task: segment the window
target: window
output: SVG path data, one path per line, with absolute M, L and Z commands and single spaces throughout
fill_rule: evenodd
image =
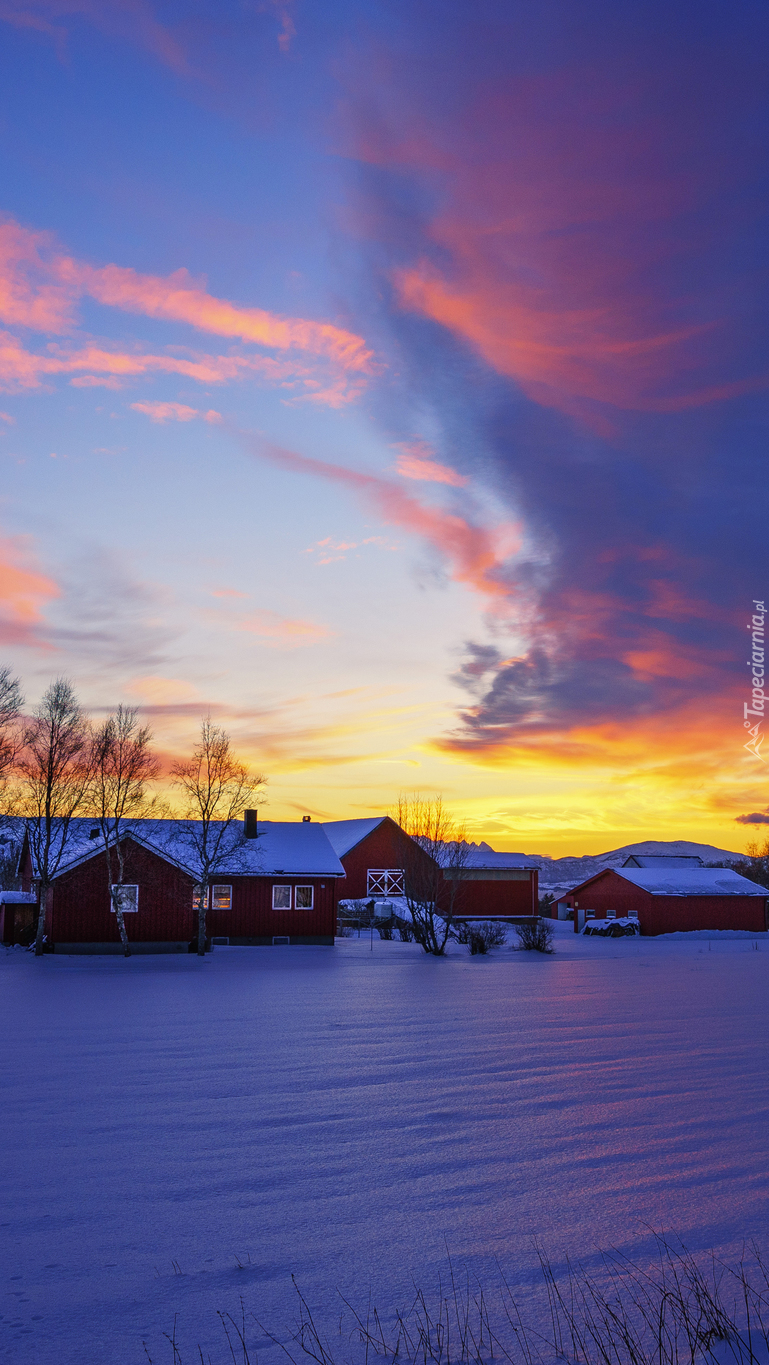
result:
M 369 869 L 367 873 L 367 896 L 404 896 L 404 869 Z
M 291 893 L 292 889 L 290 885 L 273 885 L 272 892 L 272 907 L 274 910 L 291 909 Z
M 295 891 L 295 908 L 298 910 L 308 910 L 313 908 L 313 893 L 314 889 L 312 885 L 306 885 L 302 886 L 296 886 Z
M 207 887 L 201 894 L 197 887 L 193 887 L 192 904 L 194 911 L 207 908 L 208 904 L 208 891 Z
M 231 885 L 222 885 L 214 884 L 212 888 L 212 910 L 227 910 L 232 908 L 232 889 Z
M 111 912 L 116 913 L 116 902 L 124 914 L 138 912 L 138 885 L 124 884 L 111 886 Z

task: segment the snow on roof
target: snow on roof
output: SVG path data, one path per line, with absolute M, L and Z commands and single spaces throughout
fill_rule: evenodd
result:
M 738 895 L 764 896 L 769 894 L 765 888 L 741 876 L 731 869 L 696 867 L 665 870 L 661 868 L 626 868 L 616 869 L 617 875 L 653 895 L 682 896 L 734 896 Z
M 217 870 L 217 875 L 243 875 L 344 876 L 344 870 L 321 825 L 316 823 L 259 821 L 257 839 L 241 841 L 242 825 L 238 820 L 232 827 L 232 857 Z M 193 870 L 194 855 L 184 832 L 197 823 L 174 820 L 135 820 L 124 822 L 123 832 L 184 869 Z M 60 868 L 60 873 L 100 852 L 104 846 L 98 826 L 92 819 L 79 819 L 72 822 L 72 837 Z M 91 837 L 93 829 L 97 831 L 97 837 Z
M 360 842 L 388 817 L 385 816 L 374 817 L 330 822 L 326 822 L 321 826 L 325 831 L 335 853 L 341 858 Z
M 697 855 L 689 855 L 631 854 L 622 865 L 623 867 L 656 868 L 687 868 L 704 866 L 703 859 Z
M 527 859 L 525 855 L 517 853 L 496 852 L 487 848 L 472 848 L 469 852 L 465 866 L 471 870 L 498 870 L 511 869 L 536 870 L 537 864 Z

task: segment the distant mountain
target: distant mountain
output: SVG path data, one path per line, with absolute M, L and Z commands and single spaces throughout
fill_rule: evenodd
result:
M 570 889 L 606 868 L 620 867 L 631 854 L 695 855 L 700 857 L 705 864 L 740 861 L 746 855 L 738 852 L 721 849 L 711 845 L 682 840 L 670 841 L 645 840 L 637 842 L 598 855 L 570 856 L 554 859 L 546 855 L 522 854 L 527 860 L 540 868 L 539 882 L 542 893 L 552 894 Z

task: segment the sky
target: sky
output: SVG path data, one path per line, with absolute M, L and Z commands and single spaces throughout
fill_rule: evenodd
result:
M 164 763 L 190 751 L 202 714 L 227 727 L 238 753 L 269 777 L 264 817 L 331 819 L 383 813 L 405 792 L 441 793 L 473 839 L 528 853 L 595 853 L 639 839 L 694 839 L 737 850 L 769 833 L 763 702 L 752 703 L 751 663 L 762 668 L 767 522 L 769 11 L 749 0 L 614 4 L 612 0 L 407 0 L 0 0 L 0 626 L 3 656 L 34 706 L 52 676 L 68 675 L 95 717 L 122 701 L 148 716 Z

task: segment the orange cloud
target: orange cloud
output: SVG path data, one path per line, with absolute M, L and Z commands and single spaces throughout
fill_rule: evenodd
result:
M 176 402 L 148 402 L 135 402 L 129 407 L 146 415 L 155 423 L 164 423 L 170 420 L 185 422 L 199 418 L 209 423 L 218 423 L 222 421 L 221 414 L 212 409 L 205 412 Z
M 434 459 L 432 449 L 426 442 L 419 440 L 409 443 L 399 443 L 398 448 L 401 453 L 397 457 L 396 467 L 398 474 L 402 477 L 419 481 L 434 482 L 456 487 L 466 486 L 470 479 Z

